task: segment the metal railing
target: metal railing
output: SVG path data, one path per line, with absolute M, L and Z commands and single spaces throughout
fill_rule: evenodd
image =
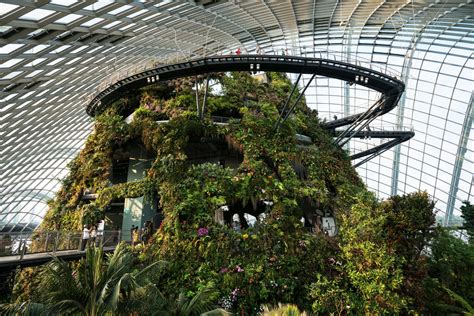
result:
M 28 232 L 30 233 L 18 232 L 0 233 L 0 257 L 11 256 L 20 256 L 19 260 L 23 259 L 24 255 L 40 253 L 55 253 L 59 251 L 75 250 L 80 251 L 83 247 L 82 232 L 76 231 L 47 231 L 45 232 Z M 121 230 L 117 231 L 109 231 L 99 232 L 95 240 L 89 239 L 88 242 L 89 245 L 93 243 L 98 246 L 111 247 L 116 246 L 121 240 Z
M 233 54 L 225 54 L 221 53 L 214 56 L 193 56 L 191 59 L 190 56 L 185 56 L 181 58 L 172 58 L 156 60 L 148 60 L 142 63 L 113 72 L 110 76 L 100 82 L 92 92 L 85 98 L 86 104 L 90 103 L 100 92 L 112 86 L 116 83 L 124 79 L 161 66 L 179 63 L 192 61 L 195 59 L 210 57 L 231 56 Z M 318 50 L 314 51 L 308 51 L 298 55 L 293 56 L 285 55 L 280 56 L 291 57 L 317 58 L 349 63 L 380 72 L 395 78 L 400 79 L 402 74 L 398 71 L 390 68 L 386 65 L 383 66 L 362 58 L 347 57 L 347 53 L 325 50 Z M 260 55 L 272 57 L 279 56 L 281 55 L 277 53 L 269 52 L 271 53 Z

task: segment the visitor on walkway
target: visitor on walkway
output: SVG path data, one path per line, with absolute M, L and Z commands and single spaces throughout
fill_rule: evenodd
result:
M 140 238 L 141 236 L 140 240 L 142 244 L 145 244 L 146 243 L 147 231 L 147 227 L 145 222 L 142 226 L 141 230 L 140 231 Z
M 90 244 L 94 246 L 96 246 L 96 242 L 97 232 L 96 227 L 93 225 L 90 231 Z
M 83 231 L 82 233 L 81 250 L 82 251 L 84 251 L 87 244 L 89 240 L 90 236 L 90 232 L 87 226 L 88 225 L 84 225 Z
M 139 243 L 140 243 L 139 229 L 138 226 L 135 226 L 132 232 L 132 247 Z
M 241 53 L 240 47 L 239 46 L 235 52 L 236 55 L 240 55 Z
M 235 220 L 232 223 L 232 227 L 235 232 L 240 233 L 241 231 L 241 225 L 239 221 Z
M 105 222 L 106 221 L 102 220 L 98 223 L 97 228 L 97 242 L 100 246 L 101 245 L 103 244 L 104 232 Z
M 135 229 L 135 225 L 133 225 L 131 226 L 130 235 L 130 239 L 133 243 L 133 238 Z

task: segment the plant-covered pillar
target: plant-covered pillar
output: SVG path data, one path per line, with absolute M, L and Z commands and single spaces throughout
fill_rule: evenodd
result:
M 152 220 L 155 213 L 156 213 L 156 209 L 152 202 L 142 196 L 141 197 L 131 198 L 125 198 L 122 227 L 122 240 L 129 241 L 131 240 L 131 229 L 132 225 L 141 228 L 147 220 Z M 129 160 L 129 165 L 128 169 L 127 182 L 132 182 L 141 180 L 145 177 L 146 171 L 151 165 L 151 161 L 146 159 L 146 151 L 142 147 L 133 152 L 133 156 Z

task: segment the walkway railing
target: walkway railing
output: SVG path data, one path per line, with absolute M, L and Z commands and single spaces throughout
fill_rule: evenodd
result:
M 139 80 L 148 79 L 140 84 L 144 85 L 158 81 L 162 74 L 175 72 L 179 72 L 193 68 L 194 71 L 184 73 L 180 75 L 175 74 L 166 80 L 177 77 L 183 77 L 197 74 L 203 72 L 202 66 L 206 64 L 206 72 L 231 71 L 250 71 L 254 65 L 257 71 L 265 64 L 272 67 L 264 69 L 267 71 L 275 71 L 296 72 L 300 73 L 302 65 L 306 68 L 314 70 L 320 66 L 337 69 L 336 70 L 351 73 L 350 77 L 343 80 L 354 80 L 354 76 L 358 84 L 367 85 L 367 80 L 372 81 L 374 80 L 383 82 L 391 88 L 395 87 L 403 92 L 403 83 L 398 80 L 399 76 L 394 74 L 386 69 L 381 69 L 374 65 L 364 63 L 364 68 L 361 62 L 350 64 L 343 58 L 328 52 L 319 52 L 313 57 L 292 56 L 284 55 L 223 55 L 209 56 L 205 58 L 190 60 L 185 62 L 158 67 L 160 64 L 155 61 L 148 62 L 117 72 L 99 84 L 95 90 L 85 99 L 88 113 L 94 115 L 96 105 L 103 97 L 120 88 L 131 83 L 137 84 Z M 231 66 L 233 63 L 248 64 L 251 68 Z M 332 71 L 321 74 L 331 77 Z M 278 69 L 273 69 L 276 63 L 280 64 Z M 299 69 L 290 69 L 291 65 Z M 280 66 L 286 63 L 285 67 Z M 303 71 L 305 74 L 310 72 Z
M 0 233 L 0 257 L 11 256 L 20 256 L 19 260 L 23 259 L 23 256 L 27 254 L 44 253 L 55 253 L 59 251 L 76 250 L 80 251 L 82 247 L 82 232 L 76 231 L 49 231 L 45 232 L 17 233 L 13 232 L 5 233 Z M 93 241 L 97 245 L 101 245 L 105 247 L 115 247 L 121 240 L 121 231 L 105 231 L 101 234 L 99 231 L 95 240 L 89 239 L 88 243 L 92 245 Z

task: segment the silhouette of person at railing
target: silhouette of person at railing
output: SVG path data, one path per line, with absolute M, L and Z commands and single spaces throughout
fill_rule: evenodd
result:
M 97 231 L 95 225 L 93 225 L 90 231 L 90 244 L 94 246 L 96 245 Z
M 84 226 L 82 234 L 81 251 L 84 251 L 87 244 L 89 240 L 90 236 L 90 231 L 87 225 L 84 225 Z
M 102 220 L 98 222 L 97 227 L 97 244 L 102 245 L 103 241 L 104 233 L 104 228 L 105 224 L 104 220 Z
M 0 240 L 0 255 L 9 255 L 11 252 L 12 243 L 11 236 L 9 234 L 2 236 L 2 238 Z

